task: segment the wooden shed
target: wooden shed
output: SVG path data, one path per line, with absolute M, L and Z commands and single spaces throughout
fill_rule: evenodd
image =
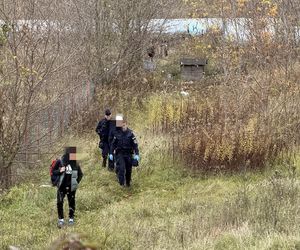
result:
M 205 59 L 196 59 L 188 58 L 184 58 L 180 60 L 181 76 L 182 79 L 190 81 L 194 81 L 198 80 L 202 78 L 204 74 L 204 68 L 206 64 L 207 66 L 207 60 Z

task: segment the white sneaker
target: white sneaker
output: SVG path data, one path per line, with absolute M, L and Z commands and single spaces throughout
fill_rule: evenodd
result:
M 74 220 L 75 219 L 71 218 L 69 220 L 69 225 L 74 225 Z
M 62 228 L 64 225 L 64 219 L 59 219 L 58 222 L 57 226 L 59 227 L 57 228 Z

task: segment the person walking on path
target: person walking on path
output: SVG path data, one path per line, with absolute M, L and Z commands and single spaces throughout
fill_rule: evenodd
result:
M 76 162 L 76 147 L 67 147 L 63 156 L 61 160 L 61 165 L 54 169 L 54 174 L 59 175 L 59 180 L 57 186 L 57 201 L 58 223 L 58 227 L 61 228 L 65 225 L 63 207 L 64 199 L 67 194 L 69 209 L 69 222 L 68 220 L 69 225 L 74 225 L 74 220 L 75 210 L 76 204 L 75 197 L 78 186 L 82 179 L 83 175 L 80 165 Z
M 99 136 L 100 137 L 99 146 L 102 152 L 102 159 L 103 157 L 102 166 L 104 169 L 107 165 L 107 163 L 110 145 L 110 137 L 112 128 L 111 119 L 111 111 L 108 109 L 106 109 L 105 112 L 105 117 L 101 120 L 99 122 L 96 128 L 96 132 Z M 113 160 L 110 160 L 109 158 L 109 165 L 108 163 L 109 170 L 113 169 Z
M 113 140 L 111 144 L 109 158 L 113 160 L 113 154 L 115 155 L 116 163 L 116 171 L 118 176 L 118 180 L 120 185 L 130 187 L 131 183 L 132 163 L 133 160 L 138 161 L 140 160 L 139 153 L 138 144 L 135 136 L 133 132 L 127 127 L 127 123 L 124 119 L 121 123 L 122 125 L 122 130 L 116 130 L 114 134 Z

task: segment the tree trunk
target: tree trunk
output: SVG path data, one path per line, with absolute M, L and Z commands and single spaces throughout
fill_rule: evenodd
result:
M 0 169 L 0 186 L 4 188 L 9 188 L 12 184 L 13 183 L 12 176 L 12 167 L 11 165 L 7 167 L 5 167 L 1 166 Z

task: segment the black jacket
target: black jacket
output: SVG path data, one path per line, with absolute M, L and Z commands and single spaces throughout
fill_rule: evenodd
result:
M 69 156 L 70 155 L 66 154 L 62 156 L 61 163 L 62 163 L 61 165 L 66 167 L 66 166 L 70 165 L 72 169 L 72 171 L 76 171 L 77 172 L 77 176 L 76 180 L 77 184 L 79 184 L 83 176 L 83 174 L 80 165 L 76 162 L 78 161 L 71 161 L 69 160 Z M 65 189 L 66 187 L 70 187 L 75 184 L 73 183 L 72 182 L 72 176 L 71 174 L 67 174 L 64 172 L 61 173 L 60 170 L 60 166 L 57 167 L 55 166 L 53 173 L 62 177 L 59 183 L 58 182 L 59 189 Z
M 96 132 L 99 136 L 101 141 L 106 142 L 110 141 L 109 140 L 110 130 L 110 120 L 108 120 L 105 118 L 101 120 L 100 120 L 96 128 Z
M 125 153 L 130 154 L 134 153 L 138 155 L 139 153 L 138 144 L 134 134 L 133 133 L 130 129 L 125 130 L 127 131 L 117 130 L 114 132 L 114 136 L 110 147 L 110 154 L 114 154 L 113 153 L 115 150 L 116 154 L 121 153 Z

